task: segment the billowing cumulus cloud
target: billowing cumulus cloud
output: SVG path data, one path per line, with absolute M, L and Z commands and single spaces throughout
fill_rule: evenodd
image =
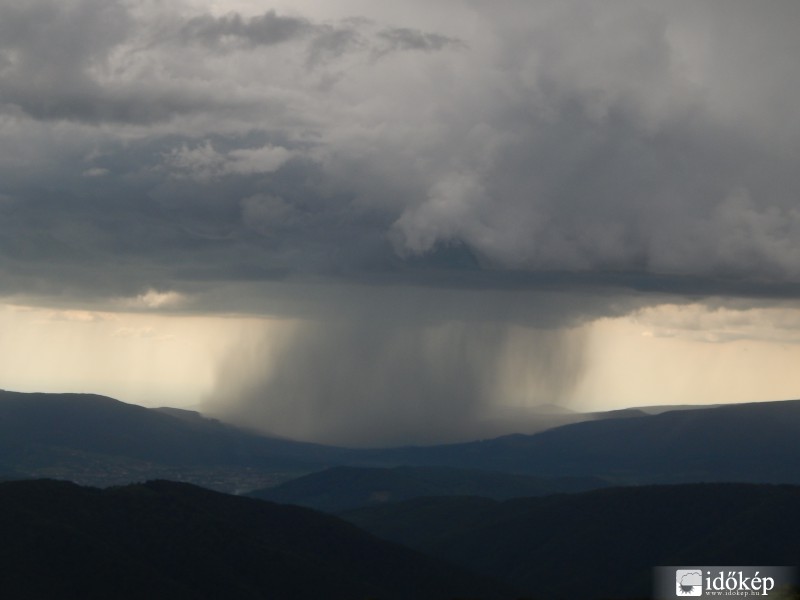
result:
M 154 308 L 175 311 L 270 314 L 307 320 L 280 358 L 263 356 L 282 368 L 273 379 L 253 378 L 250 395 L 291 396 L 290 387 L 318 399 L 328 387 L 336 398 L 376 396 L 376 381 L 416 380 L 417 409 L 423 397 L 446 396 L 445 383 L 468 371 L 485 383 L 511 367 L 480 357 L 506 343 L 507 328 L 523 324 L 532 330 L 567 328 L 664 302 L 758 303 L 795 297 L 800 287 L 800 119 L 797 112 L 800 5 L 795 2 L 635 2 L 542 1 L 406 3 L 400 13 L 388 3 L 291 4 L 97 1 L 0 2 L 0 293 L 40 304 L 118 308 L 121 298 L 181 298 Z M 350 390 L 324 368 L 314 386 L 296 375 L 303 362 L 333 364 L 337 346 L 362 363 L 374 355 L 377 375 Z M 363 327 L 360 314 L 378 309 L 386 292 L 416 289 L 410 315 Z M 424 350 L 446 338 L 429 333 L 449 322 L 462 358 L 433 372 Z M 475 381 L 470 394 L 454 389 L 468 412 L 490 401 L 498 388 Z M 578 378 L 582 360 L 565 360 Z M 355 362 L 338 366 L 342 374 L 356 371 Z M 506 292 L 527 300 L 508 305 Z
M 422 14 L 413 28 L 350 14 L 334 20 L 268 10 L 256 15 L 199 13 L 185 7 L 84 0 L 66 5 L 40 1 L 23 6 L 3 3 L 2 82 L 6 146 L 22 141 L 29 175 L 11 172 L 5 193 L 25 207 L 16 218 L 51 212 L 57 202 L 60 231 L 51 244 L 35 245 L 44 256 L 61 241 L 69 248 L 95 236 L 96 250 L 119 251 L 103 243 L 116 216 L 153 232 L 145 244 L 113 231 L 125 255 L 139 255 L 131 267 L 152 267 L 148 254 L 160 253 L 165 276 L 209 262 L 205 254 L 222 257 L 219 278 L 233 257 L 290 272 L 320 275 L 418 268 L 459 247 L 481 270 L 617 272 L 737 279 L 755 284 L 798 281 L 797 150 L 799 128 L 791 104 L 780 101 L 798 86 L 789 55 L 798 42 L 785 24 L 797 11 L 791 3 L 777 3 L 768 11 L 753 12 L 746 3 L 731 3 L 721 16 L 711 2 L 662 6 L 655 3 L 511 3 L 499 11 L 478 3 L 452 3 L 453 25 L 445 32 L 426 30 Z M 270 226 L 285 233 L 267 246 L 252 236 L 257 197 L 280 198 L 282 210 L 272 210 Z M 213 232 L 197 252 L 180 252 L 198 241 L 197 232 Z M 744 22 L 763 45 L 740 38 Z M 729 72 L 741 75 L 735 90 Z

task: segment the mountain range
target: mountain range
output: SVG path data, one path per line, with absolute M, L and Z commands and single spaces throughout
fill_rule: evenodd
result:
M 0 391 L 0 473 L 10 477 L 49 477 L 69 480 L 88 485 L 114 485 L 156 478 L 185 480 L 225 491 L 248 490 L 347 461 L 351 452 L 347 450 L 265 436 L 228 425 L 193 412 L 174 409 L 150 409 L 91 394 L 52 394 Z
M 653 565 L 742 564 L 789 565 L 800 563 L 800 486 L 800 444 L 800 401 L 617 412 L 526 436 L 521 434 L 461 444 L 377 449 L 346 449 L 271 437 L 178 409 L 149 409 L 94 395 L 0 393 L 0 526 L 4 534 L 0 590 L 12 598 L 152 597 L 152 589 L 172 599 L 218 597 L 222 594 L 258 598 L 648 598 Z M 251 498 L 218 493 L 207 488 L 255 496 Z M 266 500 L 314 507 L 335 515 Z
M 115 485 L 155 478 L 183 480 L 223 491 L 240 493 L 275 486 L 295 478 L 334 467 L 388 468 L 393 467 L 445 467 L 532 476 L 545 479 L 570 477 L 597 483 L 586 486 L 727 481 L 759 483 L 800 483 L 800 400 L 672 410 L 652 415 L 642 411 L 561 426 L 531 435 L 520 434 L 461 444 L 375 449 L 348 449 L 270 437 L 223 423 L 189 411 L 142 408 L 97 395 L 73 394 L 26 394 L 4 391 L 0 393 L 0 475 L 6 478 L 43 477 L 66 479 L 89 485 Z M 467 485 L 462 481 L 430 491 L 452 493 Z M 332 480 L 352 476 L 352 472 L 340 471 L 325 476 Z M 394 479 L 407 478 L 408 472 L 394 471 Z M 570 491 L 546 484 L 543 491 Z M 470 493 L 484 494 L 477 483 Z
M 485 441 L 428 447 L 399 448 L 376 451 L 370 458 L 380 464 L 431 465 L 478 469 L 543 476 L 598 477 L 621 484 L 670 483 L 726 481 L 800 484 L 800 400 L 718 406 L 689 410 L 683 409 L 632 418 L 608 418 L 565 425 L 532 435 L 511 435 Z

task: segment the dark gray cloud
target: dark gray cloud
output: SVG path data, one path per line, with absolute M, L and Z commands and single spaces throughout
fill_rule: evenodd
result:
M 375 59 L 396 52 L 418 50 L 430 52 L 453 48 L 463 49 L 466 45 L 460 40 L 436 33 L 410 28 L 392 28 L 376 29 L 376 24 L 366 19 L 352 18 L 333 23 L 313 21 L 302 17 L 278 15 L 273 9 L 264 14 L 246 18 L 234 13 L 217 17 L 206 15 L 194 17 L 180 27 L 177 38 L 184 43 L 198 43 L 207 45 L 219 50 L 239 50 L 261 46 L 270 46 L 295 41 L 307 42 L 307 66 L 312 67 L 337 59 L 350 52 L 369 51 Z
M 406 50 L 435 51 L 447 48 L 454 48 L 465 49 L 465 45 L 463 41 L 440 34 L 420 31 L 407 28 L 388 28 L 378 32 L 378 37 L 385 41 L 387 45 L 385 51 Z
M 200 42 L 221 48 L 232 44 L 236 47 L 247 46 L 274 45 L 310 35 L 318 29 L 309 19 L 277 15 L 273 9 L 262 15 L 246 19 L 235 13 L 219 17 L 208 15 L 197 16 L 189 20 L 180 29 L 181 38 L 187 42 Z
M 91 64 L 102 65 L 105 61 L 105 55 L 112 50 L 120 37 L 126 37 L 131 24 L 126 11 L 117 3 L 83 1 L 67 4 L 36 2 L 14 5 L 4 2 L 0 24 L 0 75 L 2 82 L 0 101 L 41 118 L 66 116 L 72 113 L 84 115 L 91 112 L 94 97 L 101 91 L 87 71 Z
M 300 17 L 278 15 L 274 10 L 249 18 L 238 14 L 186 16 L 177 11 L 166 14 L 137 10 L 122 1 L 79 0 L 68 4 L 39 0 L 20 5 L 4 1 L 0 6 L 0 104 L 9 114 L 23 114 L 39 120 L 71 120 L 95 123 L 155 124 L 194 114 L 254 116 L 253 109 L 269 99 L 248 94 L 237 95 L 210 74 L 202 62 L 210 58 L 208 52 L 257 52 L 261 49 L 295 42 L 289 51 L 305 55 L 305 67 L 314 67 L 353 51 L 370 49 L 380 43 L 383 53 L 408 50 L 414 46 L 397 42 L 387 48 L 385 35 L 373 34 L 371 23 L 355 20 L 331 24 Z M 428 50 L 433 50 L 438 35 L 404 29 L 403 37 L 431 40 Z
M 0 6 L 0 104 L 9 115 L 26 115 L 38 120 L 72 120 L 93 123 L 113 122 L 143 124 L 166 121 L 176 116 L 242 104 L 206 87 L 179 85 L 165 74 L 137 72 L 146 65 L 135 63 L 148 34 L 123 2 L 87 0 L 65 3 L 36 0 L 24 4 L 3 2 Z

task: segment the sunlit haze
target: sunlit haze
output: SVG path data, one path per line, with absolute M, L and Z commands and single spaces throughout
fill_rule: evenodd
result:
M 356 343 L 349 337 L 310 336 L 315 346 L 295 350 L 303 332 L 320 328 L 300 319 L 209 315 L 180 315 L 55 309 L 5 304 L 0 311 L 0 376 L 6 388 L 24 391 L 92 392 L 147 406 L 173 406 L 200 410 L 283 435 L 336 442 L 380 443 L 380 439 L 430 441 L 462 438 L 461 431 L 481 433 L 469 420 L 500 418 L 510 409 L 531 409 L 552 404 L 582 412 L 664 404 L 709 404 L 788 399 L 798 395 L 800 375 L 793 367 L 800 358 L 800 312 L 785 308 L 738 310 L 664 304 L 614 318 L 605 317 L 556 332 L 528 326 L 468 325 L 452 322 L 398 334 L 382 331 L 392 341 L 368 344 L 365 354 L 346 345 Z M 288 368 L 284 354 L 301 363 L 298 375 L 276 373 L 276 367 Z M 447 380 L 470 370 L 465 389 Z M 356 374 L 368 383 L 354 384 L 346 379 Z M 342 356 L 329 343 L 357 354 Z M 419 363 L 410 356 L 427 352 Z M 445 397 L 457 389 L 458 398 Z M 422 394 L 426 402 L 414 402 Z M 430 397 L 432 390 L 443 397 Z

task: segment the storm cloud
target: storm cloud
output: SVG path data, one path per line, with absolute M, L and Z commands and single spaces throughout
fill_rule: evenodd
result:
M 566 1 L 405 3 L 402 13 L 383 3 L 343 2 L 324 7 L 308 2 L 254 8 L 255 3 L 81 1 L 0 3 L 0 293 L 34 304 L 115 307 L 150 292 L 181 294 L 182 304 L 163 308 L 178 312 L 269 315 L 304 320 L 279 357 L 256 355 L 251 371 L 231 375 L 244 360 L 234 355 L 218 376 L 269 419 L 294 413 L 285 403 L 307 402 L 303 410 L 322 415 L 326 389 L 335 404 L 353 403 L 340 418 L 377 422 L 403 421 L 421 413 L 441 424 L 457 407 L 441 398 L 456 398 L 467 415 L 503 393 L 491 384 L 509 366 L 499 360 L 513 327 L 524 327 L 546 347 L 566 347 L 547 331 L 572 331 L 589 321 L 663 303 L 758 304 L 796 298 L 800 283 L 800 117 L 797 112 L 800 5 L 793 1 L 603 2 Z M 559 372 L 554 381 L 580 377 L 580 344 L 570 342 L 565 374 L 532 349 L 529 367 L 555 396 L 568 396 L 545 372 Z M 398 290 L 409 290 L 408 305 L 386 300 Z M 269 360 L 276 365 L 267 379 L 256 364 Z M 316 380 L 303 379 L 304 365 L 315 365 Z

